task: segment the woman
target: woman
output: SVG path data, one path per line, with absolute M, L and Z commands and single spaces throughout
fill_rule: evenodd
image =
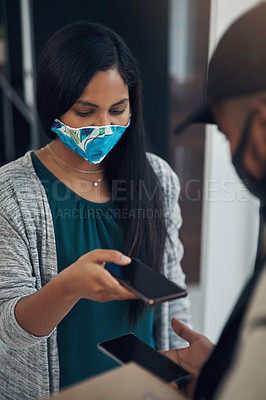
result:
M 97 343 L 131 331 L 157 349 L 166 349 L 180 346 L 179 339 L 172 333 L 170 321 L 174 315 L 189 324 L 189 304 L 187 299 L 166 303 L 155 309 L 146 309 L 143 303 L 118 283 L 104 267 L 106 261 L 126 266 L 135 255 L 156 270 L 160 270 L 168 277 L 184 287 L 184 275 L 179 264 L 184 252 L 177 235 L 181 219 L 178 203 L 179 180 L 167 163 L 154 155 L 145 152 L 144 131 L 142 115 L 140 75 L 134 58 L 121 38 L 109 29 L 97 24 L 79 22 L 70 25 L 57 32 L 47 43 L 40 59 L 37 81 L 37 104 L 40 120 L 45 132 L 52 140 L 50 144 L 35 152 L 29 152 L 23 157 L 3 167 L 0 176 L 0 245 L 2 257 L 0 263 L 0 306 L 1 372 L 0 393 L 4 399 L 33 399 L 51 394 L 63 387 L 113 367 L 115 363 L 96 350 Z

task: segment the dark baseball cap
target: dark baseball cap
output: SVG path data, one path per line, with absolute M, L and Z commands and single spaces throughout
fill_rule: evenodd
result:
M 211 106 L 217 101 L 221 100 L 250 94 L 261 91 L 266 90 L 266 3 L 262 2 L 244 14 L 233 23 L 225 33 L 219 42 L 211 58 L 208 69 L 207 90 L 207 97 L 205 101 L 176 127 L 174 131 L 177 134 L 191 123 L 215 123 L 211 110 Z

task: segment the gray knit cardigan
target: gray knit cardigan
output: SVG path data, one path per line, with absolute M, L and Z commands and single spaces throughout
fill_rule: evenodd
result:
M 57 274 L 57 259 L 53 221 L 46 194 L 42 184 L 36 174 L 32 164 L 30 151 L 25 156 L 4 166 L 0 170 L 0 400 L 28 400 L 47 396 L 58 391 L 59 387 L 59 365 L 56 332 L 56 328 L 47 336 L 37 337 L 24 330 L 16 321 L 14 310 L 17 302 L 23 297 L 31 294 L 40 289 Z M 183 248 L 178 236 L 178 231 L 182 222 L 178 200 L 180 189 L 178 178 L 166 162 L 154 155 L 148 153 L 148 158 L 151 164 L 159 178 L 164 190 L 165 198 L 167 225 L 169 236 L 166 243 L 163 261 L 162 271 L 167 277 L 180 285 L 185 287 L 185 278 L 180 265 L 180 261 L 183 255 Z M 167 349 L 183 345 L 182 340 L 175 335 L 170 324 L 171 319 L 174 315 L 190 325 L 189 299 L 185 298 L 176 301 L 165 303 L 156 309 L 155 320 L 155 325 L 158 349 Z

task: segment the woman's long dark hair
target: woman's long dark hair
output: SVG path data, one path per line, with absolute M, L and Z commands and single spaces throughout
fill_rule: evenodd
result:
M 67 26 L 55 33 L 47 43 L 40 57 L 37 79 L 37 106 L 40 119 L 45 132 L 51 139 L 56 137 L 51 128 L 53 121 L 69 110 L 82 93 L 84 89 L 96 72 L 116 68 L 129 89 L 129 95 L 131 111 L 131 123 L 123 137 L 106 157 L 105 169 L 115 209 L 121 211 L 115 215 L 121 227 L 124 242 L 124 253 L 139 258 L 157 272 L 161 270 L 166 236 L 166 228 L 164 216 L 164 208 L 163 193 L 161 185 L 147 158 L 142 108 L 142 89 L 140 73 L 135 59 L 127 46 L 120 36 L 110 29 L 102 25 L 88 22 L 77 22 Z M 129 322 L 133 324 L 145 313 L 146 307 L 142 301 L 129 301 Z

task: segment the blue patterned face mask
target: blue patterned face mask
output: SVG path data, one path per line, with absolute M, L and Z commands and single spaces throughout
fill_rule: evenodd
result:
M 96 164 L 100 163 L 121 138 L 127 128 L 130 124 L 131 117 L 130 115 L 128 124 L 125 126 L 116 125 L 96 126 L 92 126 L 77 128 L 72 128 L 64 124 L 58 119 L 54 120 L 51 130 L 58 135 L 62 142 L 69 148 L 74 151 L 92 164 Z

